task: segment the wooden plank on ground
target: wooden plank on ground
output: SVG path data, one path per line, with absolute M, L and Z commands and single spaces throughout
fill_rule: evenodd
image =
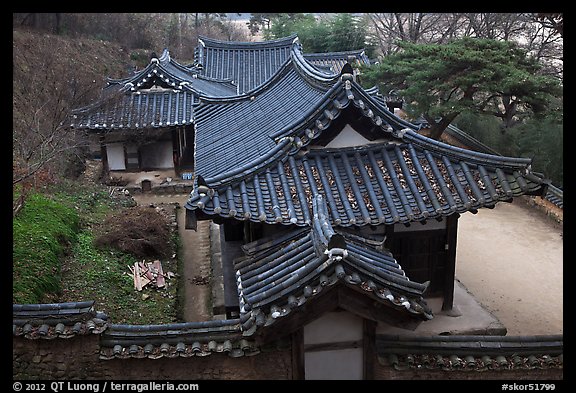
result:
M 150 268 L 150 264 L 145 264 L 143 260 L 142 262 L 138 263 L 140 264 L 141 271 L 146 277 L 149 281 L 150 282 L 154 281 L 154 277 L 152 272 Z
M 140 281 L 141 279 L 141 287 L 143 288 L 152 281 L 150 280 L 145 276 L 141 276 Z
M 154 267 L 158 273 L 156 277 L 156 285 L 159 289 L 165 286 L 165 277 L 163 272 L 161 263 L 159 260 L 155 260 L 153 264 Z
M 134 265 L 134 278 L 135 288 L 139 291 L 143 290 L 142 289 L 142 286 L 140 274 L 141 274 L 139 265 L 140 264 L 136 263 Z

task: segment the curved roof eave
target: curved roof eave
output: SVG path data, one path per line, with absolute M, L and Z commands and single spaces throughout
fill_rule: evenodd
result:
M 312 221 L 310 199 L 319 193 L 324 195 L 329 205 L 333 224 L 340 227 L 404 223 L 437 219 L 456 213 L 473 212 L 482 207 L 493 207 L 497 202 L 508 201 L 517 196 L 542 194 L 547 182 L 531 173 L 529 166 L 521 167 L 503 163 L 498 166 L 447 155 L 433 145 L 423 147 L 411 142 L 399 144 L 383 142 L 357 147 L 308 150 L 307 154 L 296 154 L 297 148 L 291 143 L 255 168 L 248 165 L 234 173 L 223 174 L 222 178 L 207 179 L 193 190 L 185 207 L 193 211 L 197 209 L 207 216 L 216 215 L 227 218 L 274 224 L 306 226 Z
M 473 162 L 480 162 L 485 165 L 490 164 L 494 166 L 505 165 L 509 167 L 525 168 L 531 165 L 532 161 L 532 158 L 512 157 L 480 152 L 458 147 L 450 144 L 427 137 L 411 130 L 406 130 L 403 136 L 405 140 L 416 144 L 424 148 L 433 148 L 434 150 L 439 151 L 446 155 L 455 157 L 464 158 Z
M 108 85 L 119 84 L 125 84 L 132 83 L 136 88 L 141 81 L 152 76 L 151 74 L 161 72 L 169 75 L 169 79 L 175 79 L 178 83 L 187 82 L 191 82 L 195 78 L 196 72 L 180 64 L 170 57 L 168 49 L 164 49 L 163 54 L 159 57 L 152 58 L 147 66 L 130 77 L 117 79 L 107 78 Z M 174 67 L 174 70 L 169 69 Z
M 266 48 L 291 45 L 297 38 L 297 34 L 293 34 L 289 36 L 273 40 L 249 42 L 235 41 L 228 41 L 216 39 L 201 35 L 198 36 L 198 40 L 199 44 L 206 48 L 207 47 L 215 48 L 252 49 L 256 47 Z
M 314 58 L 323 58 L 336 57 L 340 57 L 348 55 L 363 55 L 365 52 L 365 48 L 360 48 L 362 49 L 343 51 L 328 52 L 322 53 L 307 53 L 306 52 L 305 57 Z
M 292 48 L 290 55 L 294 62 L 297 66 L 299 71 L 305 75 L 315 80 L 319 83 L 328 83 L 333 82 L 339 77 L 339 73 L 329 73 L 322 70 L 318 68 L 309 62 L 305 57 L 304 53 L 299 45 L 295 44 Z
M 328 124 L 336 115 L 332 112 L 331 114 L 325 111 L 331 112 L 335 107 L 338 112 L 348 106 L 351 101 L 354 101 L 356 106 L 368 109 L 365 114 L 373 120 L 378 125 L 382 122 L 389 124 L 393 128 L 388 132 L 392 131 L 396 132 L 406 128 L 414 130 L 419 130 L 418 126 L 396 116 L 385 107 L 373 98 L 370 93 L 363 89 L 358 83 L 353 81 L 351 75 L 345 74 L 327 91 L 323 99 L 310 108 L 300 119 L 279 130 L 270 136 L 275 139 L 291 136 L 301 136 L 305 129 L 316 128 L 315 124 L 319 121 L 327 128 Z M 345 93 L 346 102 L 337 101 Z

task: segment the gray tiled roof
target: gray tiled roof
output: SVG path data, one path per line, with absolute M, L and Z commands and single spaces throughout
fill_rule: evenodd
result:
M 317 195 L 313 202 L 313 218 L 309 229 L 296 229 L 282 235 L 262 239 L 242 246 L 247 256 L 234 260 L 240 304 L 241 319 L 245 337 L 254 334 L 258 327 L 267 326 L 297 310 L 306 303 L 319 297 L 331 287 L 338 284 L 356 288 L 376 301 L 421 319 L 432 319 L 432 313 L 422 297 L 428 285 L 410 281 L 395 259 L 388 253 L 380 252 L 355 238 L 348 237 L 345 233 L 338 233 L 333 229 L 329 219 L 326 204 L 321 195 Z
M 94 301 L 85 301 L 81 302 L 56 303 L 44 304 L 13 304 L 13 336 L 22 336 L 29 339 L 40 339 L 69 338 L 76 335 L 93 334 L 98 334 L 105 330 L 107 326 L 107 315 L 96 312 L 94 308 Z
M 425 336 L 376 335 L 376 349 L 379 361 L 383 365 L 391 366 L 398 370 L 419 369 L 428 369 L 474 371 L 497 370 L 523 370 L 553 368 L 563 368 L 563 335 L 505 336 L 468 335 L 446 336 Z
M 221 133 L 203 137 L 202 123 L 198 128 L 196 174 L 203 177 L 211 191 L 201 195 L 196 188 L 186 206 L 191 210 L 200 209 L 207 214 L 270 223 L 306 225 L 310 223 L 313 195 L 322 194 L 327 201 L 333 224 L 342 226 L 408 223 L 494 206 L 498 201 L 509 201 L 520 194 L 542 194 L 544 181 L 530 172 L 531 159 L 505 157 L 470 151 L 430 139 L 415 132 L 416 127 L 394 115 L 353 81 L 342 77 L 325 93 L 302 109 L 295 104 L 279 114 L 285 121 L 276 123 L 275 112 L 244 112 L 244 116 L 229 117 L 227 112 L 212 112 L 209 120 L 213 125 L 206 129 L 211 131 L 222 129 Z M 323 134 L 343 111 L 355 111 L 369 121 L 386 141 L 352 148 L 329 149 L 323 148 L 307 149 L 308 145 Z M 221 118 L 227 119 L 224 126 L 218 123 Z M 276 92 L 272 86 L 266 92 Z
M 100 358 L 106 360 L 118 358 L 123 359 L 132 357 L 157 359 L 164 357 L 201 357 L 216 353 L 225 353 L 232 357 L 257 354 L 259 349 L 251 342 L 242 337 L 241 327 L 238 318 L 230 320 L 216 320 L 200 322 L 191 322 L 156 325 L 130 325 L 110 324 L 107 330 L 102 334 L 101 343 Z
M 146 128 L 155 128 L 186 125 L 193 124 L 194 116 L 193 103 L 195 99 L 194 92 L 187 90 L 164 91 L 154 92 L 128 92 L 120 88 L 114 95 L 109 95 L 106 100 L 100 101 L 88 108 L 75 111 L 72 126 L 79 129 L 100 130 L 132 130 Z
M 191 66 L 182 65 L 171 58 L 166 48 L 160 57 L 152 58 L 148 66 L 129 77 L 121 79 L 108 79 L 108 85 L 103 91 L 102 97 L 90 105 L 73 110 L 71 126 L 79 129 L 104 130 L 154 128 L 187 125 L 194 123 L 195 108 L 199 98 L 247 97 L 240 94 L 264 84 L 270 84 L 270 79 L 290 61 L 294 62 L 294 50 L 300 51 L 296 36 L 293 35 L 282 39 L 269 41 L 240 43 L 214 40 L 206 37 L 200 37 L 196 60 L 198 63 Z M 321 54 L 307 54 L 306 57 L 319 64 L 332 64 L 338 71 L 342 66 L 346 56 L 353 56 L 363 63 L 365 56 L 362 50 Z M 309 76 L 323 73 L 307 62 L 299 55 L 300 72 L 308 72 L 308 83 L 312 85 L 317 84 L 317 79 Z M 303 105 L 307 102 L 298 99 L 314 92 L 295 89 L 289 96 L 295 104 Z M 266 96 L 271 97 L 283 95 L 277 92 Z M 283 86 L 290 86 L 291 81 L 286 81 Z M 305 79 L 292 83 L 301 84 Z M 153 85 L 161 88 L 150 89 Z
M 254 89 L 267 81 L 289 59 L 292 46 L 297 37 L 295 34 L 281 39 L 258 42 L 234 42 L 218 40 L 203 36 L 198 37 L 199 43 L 195 55 L 195 63 L 202 66 L 202 75 L 215 79 L 231 79 L 238 87 L 238 93 L 245 93 Z
M 317 73 L 303 59 L 299 47 L 293 46 L 291 57 L 266 84 L 251 93 L 233 98 L 218 99 L 214 98 L 203 98 L 195 109 L 196 129 L 196 148 L 195 165 L 196 171 L 206 177 L 213 177 L 248 164 L 255 158 L 269 153 L 276 145 L 271 135 L 293 123 L 323 99 L 324 95 L 337 76 Z
M 375 144 L 360 148 L 325 149 L 311 150 L 304 156 L 287 155 L 275 157 L 267 164 L 229 182 L 222 178 L 222 184 L 213 187 L 212 194 L 200 195 L 196 189 L 187 204 L 188 209 L 201 209 L 204 213 L 268 223 L 307 225 L 311 217 L 311 198 L 320 193 L 327 199 L 333 223 L 340 226 L 404 223 L 442 217 L 458 212 L 473 211 L 482 207 L 492 207 L 499 201 L 508 201 L 515 196 L 537 192 L 541 187 L 539 179 L 524 173 L 522 162 L 515 165 L 482 163 L 482 159 L 474 159 L 473 155 L 461 160 L 449 154 L 451 149 L 446 146 L 444 152 L 433 145 L 425 146 L 419 145 L 417 136 L 412 132 L 403 144 Z
M 563 209 L 563 190 L 559 188 L 552 185 L 549 185 L 548 189 L 545 195 L 545 199 L 549 201 L 557 206 L 562 209 Z
M 497 155 L 501 155 L 501 154 L 474 138 L 457 127 L 453 125 L 449 125 L 445 132 L 467 147 L 480 152 Z M 563 190 L 551 184 L 549 184 L 546 192 L 543 198 L 554 204 L 561 209 L 563 209 Z
M 309 62 L 315 66 L 327 69 L 334 73 L 340 73 L 345 64 L 352 58 L 353 60 L 352 66 L 370 65 L 370 61 L 365 53 L 364 49 L 360 49 L 358 50 L 344 51 L 338 52 L 316 53 L 305 53 L 304 58 Z
M 103 90 L 103 94 L 100 99 L 88 106 L 76 109 L 72 112 L 73 118 L 71 126 L 78 129 L 101 130 L 154 128 L 187 125 L 193 123 L 194 117 L 194 106 L 199 95 L 216 96 L 229 96 L 236 95 L 238 89 L 228 80 L 214 80 L 200 75 L 197 69 L 187 68 L 171 59 L 166 49 L 160 58 L 153 58 L 148 66 L 131 77 L 122 79 L 108 79 L 109 85 Z

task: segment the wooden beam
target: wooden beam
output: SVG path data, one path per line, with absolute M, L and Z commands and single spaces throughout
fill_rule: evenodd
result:
M 326 312 L 334 310 L 338 307 L 338 290 L 339 284 L 325 289 L 313 299 L 308 299 L 306 303 L 291 312 L 288 316 L 281 318 L 276 322 L 267 328 L 262 329 L 259 339 L 259 344 L 269 343 L 288 336 L 308 323 L 318 318 Z
M 305 369 L 304 340 L 303 327 L 294 332 L 291 336 L 292 340 L 292 380 L 305 380 Z
M 336 284 L 331 287 L 325 288 L 314 298 L 310 299 L 300 307 L 292 311 L 288 316 L 281 318 L 267 328 L 262 329 L 257 341 L 261 345 L 289 336 L 298 329 L 329 311 L 333 311 L 339 307 L 365 319 L 384 322 L 393 326 L 413 331 L 423 320 L 413 316 L 400 309 L 380 303 L 375 297 L 354 286 L 349 286 L 342 284 Z
M 141 274 L 139 264 L 137 261 L 134 265 L 134 285 L 136 290 L 140 291 L 142 290 L 142 286 L 140 274 Z
M 156 271 L 157 272 L 156 281 L 156 285 L 159 289 L 165 286 L 165 278 L 161 262 L 159 260 L 155 260 L 152 265 Z
M 392 326 L 398 327 L 409 330 L 414 330 L 423 320 L 408 314 L 403 309 L 399 309 L 391 305 L 387 305 L 387 302 L 382 303 L 376 299 L 375 295 L 368 294 L 357 286 L 349 286 L 341 284 L 337 295 L 339 299 L 338 304 L 341 308 L 365 319 L 384 322 Z
M 364 319 L 363 334 L 363 338 L 362 342 L 363 346 L 364 370 L 364 376 L 363 376 L 365 380 L 374 380 L 374 368 L 376 356 L 376 347 L 375 334 L 377 323 L 368 319 Z
M 363 346 L 363 342 L 358 340 L 351 341 L 333 342 L 326 343 L 308 344 L 304 345 L 305 352 L 307 352 L 337 350 L 356 348 L 359 348 Z

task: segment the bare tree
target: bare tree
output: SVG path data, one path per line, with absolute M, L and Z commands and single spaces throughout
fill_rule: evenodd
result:
M 13 36 L 13 185 L 34 179 L 41 172 L 48 169 L 56 175 L 62 175 L 65 169 L 70 167 L 71 159 L 77 156 L 87 144 L 85 136 L 68 127 L 71 109 L 88 104 L 99 96 L 106 76 L 117 77 L 125 64 L 117 55 L 126 53 L 118 48 L 86 40 L 71 40 L 47 34 L 29 33 L 15 30 Z M 99 51 L 91 51 L 99 47 Z
M 544 67 L 543 72 L 563 79 L 563 14 L 497 13 L 377 13 L 368 15 L 373 29 L 373 41 L 378 43 L 381 55 L 386 55 L 399 51 L 398 42 L 427 43 L 433 44 L 446 43 L 454 39 L 465 37 L 483 38 L 515 42 L 538 60 Z
M 67 121 L 69 110 L 74 103 L 81 102 L 83 96 L 88 93 L 89 88 L 80 84 L 77 75 L 69 75 L 70 79 L 63 78 L 61 74 L 62 68 L 56 66 L 55 58 L 59 55 L 53 48 L 47 47 L 42 54 L 43 61 L 39 64 L 31 64 L 35 69 L 31 73 L 26 63 L 14 62 L 14 70 L 15 80 L 27 82 L 15 84 L 13 91 L 13 165 L 15 169 L 13 180 L 14 185 L 34 176 L 37 172 L 62 159 L 69 153 L 86 144 L 73 130 L 67 128 Z
M 527 20 L 522 14 L 516 13 L 466 13 L 464 16 L 466 20 L 466 33 L 463 35 L 473 37 L 509 41 L 515 41 L 527 27 Z
M 537 13 L 529 15 L 535 21 L 539 23 L 544 27 L 551 29 L 557 34 L 563 38 L 563 13 Z
M 377 13 L 368 15 L 373 28 L 375 41 L 379 43 L 381 53 L 384 55 L 398 51 L 397 43 L 401 41 L 417 43 L 443 43 L 455 37 L 463 29 L 464 17 L 460 14 L 436 13 Z
M 226 40 L 231 41 L 250 41 L 250 35 L 249 30 L 245 23 L 240 22 L 236 22 L 232 20 L 225 20 L 222 24 L 221 28 Z
M 554 16 L 549 16 L 549 14 L 526 14 L 525 17 L 530 20 L 530 24 L 531 28 L 523 31 L 521 45 L 543 65 L 543 73 L 556 77 L 563 81 L 563 21 L 562 14 L 551 14 Z M 553 18 L 551 22 L 548 18 Z

